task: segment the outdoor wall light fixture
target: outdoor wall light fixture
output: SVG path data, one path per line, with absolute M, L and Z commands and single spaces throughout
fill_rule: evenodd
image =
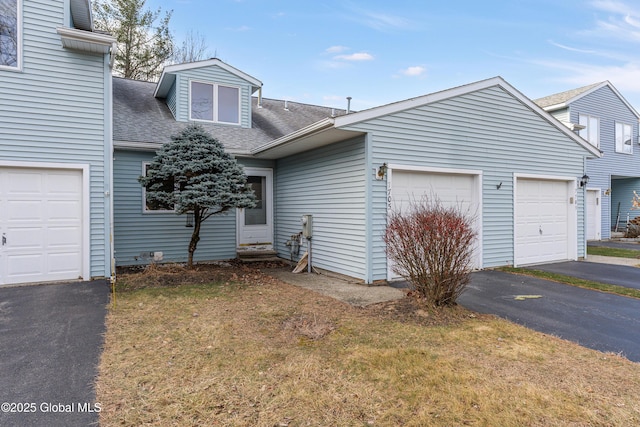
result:
M 388 168 L 387 163 L 383 163 L 382 165 L 377 168 L 376 176 L 376 180 L 383 180 L 386 174 Z
M 584 187 L 588 184 L 589 180 L 589 176 L 587 176 L 586 174 L 582 176 L 579 181 L 579 185 L 580 187 Z
M 192 212 L 188 212 L 186 215 L 186 223 L 185 227 L 193 227 L 194 218 L 194 214 Z

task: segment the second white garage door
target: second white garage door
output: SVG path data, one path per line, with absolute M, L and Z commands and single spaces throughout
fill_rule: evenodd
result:
M 575 208 L 570 182 L 558 180 L 526 178 L 517 178 L 515 201 L 515 265 L 523 265 L 574 259 L 574 252 L 576 227 L 572 212 Z
M 81 278 L 83 269 L 83 214 L 83 182 L 81 170 L 0 167 L 0 237 L 2 241 L 0 247 L 0 285 L 7 284 L 64 280 Z

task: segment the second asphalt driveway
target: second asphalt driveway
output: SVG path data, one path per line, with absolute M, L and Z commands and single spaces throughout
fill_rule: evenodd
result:
M 523 276 L 497 271 L 487 270 L 473 273 L 471 282 L 459 300 L 462 305 L 477 312 L 494 314 L 538 331 L 560 337 L 600 351 L 619 353 L 633 361 L 640 362 L 640 300 L 580 288 L 527 276 Z M 640 270 L 636 269 L 636 277 L 640 277 Z
M 569 276 L 601 283 L 611 284 L 631 288 L 640 289 L 640 269 L 636 267 L 580 261 L 565 262 L 533 266 L 531 269 L 561 274 Z

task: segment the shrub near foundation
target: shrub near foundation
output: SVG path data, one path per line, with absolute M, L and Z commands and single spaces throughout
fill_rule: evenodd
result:
M 473 243 L 477 235 L 473 227 L 474 217 L 459 206 L 445 207 L 440 200 L 424 198 L 419 201 L 412 201 L 407 212 L 397 211 L 391 212 L 384 238 L 389 259 L 394 263 L 392 269 L 408 281 L 417 297 L 424 298 L 427 304 L 437 306 L 453 306 L 469 282 L 472 265 Z

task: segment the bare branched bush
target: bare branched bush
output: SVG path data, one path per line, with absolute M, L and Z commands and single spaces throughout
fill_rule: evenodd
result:
M 459 206 L 446 207 L 436 198 L 424 198 L 419 201 L 412 201 L 407 212 L 391 211 L 384 239 L 386 244 L 388 258 L 393 262 L 393 270 L 408 281 L 413 290 L 429 304 L 436 306 L 453 306 L 470 280 L 470 273 L 472 269 L 473 244 L 476 237 L 476 232 L 473 227 L 475 215 L 465 211 Z

